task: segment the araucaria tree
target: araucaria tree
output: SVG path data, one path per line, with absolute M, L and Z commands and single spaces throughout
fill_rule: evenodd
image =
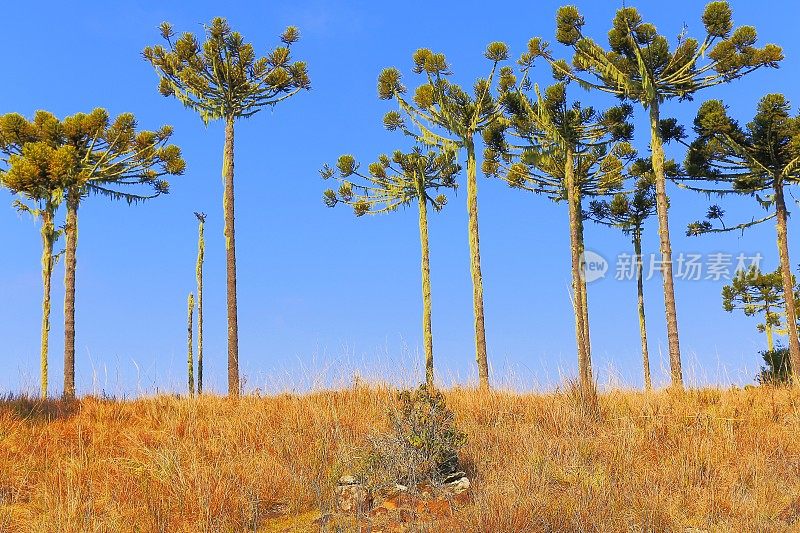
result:
M 64 188 L 77 170 L 77 161 L 74 148 L 63 145 L 63 131 L 57 118 L 45 111 L 38 111 L 33 120 L 29 121 L 15 113 L 0 116 L 0 172 L 0 186 L 5 187 L 22 198 L 14 200 L 13 205 L 21 212 L 28 213 L 41 222 L 42 255 L 41 260 L 43 289 L 40 358 L 40 393 L 42 398 L 46 398 L 48 390 L 48 364 L 52 273 L 59 254 L 54 254 L 54 246 L 62 232 L 55 225 L 55 214 L 62 201 Z
M 234 218 L 234 126 L 237 119 L 250 117 L 266 107 L 271 107 L 305 89 L 311 89 L 305 62 L 291 60 L 290 46 L 299 40 L 299 31 L 294 27 L 288 27 L 280 37 L 283 44 L 270 51 L 266 56 L 257 58 L 252 44 L 244 42 L 242 35 L 232 30 L 225 19 L 216 17 L 206 29 L 206 41 L 201 45 L 193 34 L 185 33 L 176 39 L 171 25 L 165 22 L 161 26 L 161 35 L 166 42 L 166 47 L 160 45 L 144 48 L 144 57 L 155 69 L 160 79 L 159 90 L 162 95 L 175 97 L 188 108 L 198 113 L 205 124 L 215 120 L 223 120 L 225 124 L 225 137 L 222 170 L 224 185 L 223 202 L 226 251 L 228 332 L 228 395 L 238 396 L 240 389 L 239 379 L 236 268 Z
M 626 7 L 617 11 L 612 28 L 608 33 L 608 51 L 583 33 L 584 19 L 575 6 L 562 6 L 557 13 L 557 41 L 573 49 L 574 53 L 571 64 L 555 58 L 546 42 L 536 37 L 529 42 L 529 52 L 532 57 L 542 56 L 550 63 L 557 78 L 576 80 L 582 87 L 598 90 L 640 103 L 650 114 L 650 143 L 655 182 L 670 363 L 672 385 L 683 387 L 677 319 L 674 292 L 664 157 L 660 107 L 665 101 L 674 99 L 683 100 L 691 99 L 699 90 L 739 78 L 761 67 L 777 67 L 783 55 L 779 46 L 769 44 L 760 49 L 756 47 L 756 30 L 749 25 L 733 29 L 731 8 L 725 0 L 708 3 L 702 17 L 706 35 L 701 42 L 682 33 L 672 51 L 666 37 L 658 33 L 654 25 L 644 21 L 635 8 Z
M 65 118 L 62 123 L 64 145 L 75 151 L 78 163 L 77 172 L 65 189 L 67 214 L 65 230 L 65 299 L 64 396 L 71 399 L 75 394 L 75 285 L 78 230 L 78 208 L 83 199 L 90 195 L 98 195 L 132 204 L 147 200 L 168 192 L 169 188 L 164 176 L 182 174 L 185 168 L 180 149 L 174 145 L 168 144 L 173 132 L 169 125 L 154 131 L 138 131 L 135 117 L 129 113 L 121 114 L 112 122 L 106 110 L 96 109 L 88 114 L 81 113 Z
M 517 89 L 508 88 L 501 97 L 507 116 L 485 131 L 484 140 L 487 146 L 483 170 L 488 175 L 501 177 L 513 187 L 544 195 L 555 201 L 566 201 L 569 215 L 572 283 L 575 315 L 579 381 L 582 391 L 587 399 L 594 397 L 589 330 L 588 307 L 583 261 L 584 247 L 582 199 L 586 197 L 608 194 L 622 187 L 624 163 L 636 155 L 628 142 L 634 129 L 627 121 L 631 113 L 630 105 L 615 107 L 602 113 L 576 102 L 568 103 L 565 83 L 558 83 L 546 89 L 543 97 L 536 86 L 534 98 L 530 97 L 522 90 L 528 87 L 528 56 L 522 56 L 525 76 Z
M 434 389 L 433 344 L 431 318 L 431 298 L 428 229 L 428 204 L 436 211 L 442 210 L 446 202 L 445 194 L 433 195 L 443 189 L 456 187 L 455 175 L 460 171 L 455 152 L 431 150 L 425 153 L 418 147 L 407 154 L 396 150 L 392 156 L 382 155 L 364 171 L 351 155 L 344 155 L 339 158 L 335 169 L 326 165 L 320 172 L 324 179 L 334 178 L 341 182 L 337 190 L 329 189 L 324 192 L 324 202 L 330 207 L 342 203 L 352 206 L 357 217 L 367 214 L 380 214 L 393 211 L 416 202 L 418 206 L 420 239 L 423 306 L 423 331 L 425 354 L 426 384 L 430 391 Z
M 202 394 L 203 390 L 203 272 L 205 248 L 204 233 L 204 226 L 206 218 L 206 214 L 201 212 L 194 212 L 195 215 L 198 220 L 198 253 L 196 265 L 197 297 L 197 332 L 197 341 L 198 345 L 197 354 L 197 390 L 198 394 Z
M 446 150 L 464 150 L 466 155 L 468 230 L 473 297 L 476 357 L 480 388 L 489 388 L 489 374 L 484 317 L 483 284 L 481 269 L 478 222 L 476 137 L 501 116 L 501 109 L 492 92 L 499 63 L 508 59 L 508 48 L 504 43 L 494 42 L 487 47 L 485 56 L 492 64 L 487 77 L 476 80 L 472 95 L 450 80 L 451 72 L 444 55 L 427 49 L 419 49 L 413 55 L 413 72 L 423 77 L 422 83 L 417 87 L 411 100 L 406 98 L 406 89 L 402 84 L 400 71 L 395 68 L 387 68 L 381 72 L 378 81 L 378 92 L 381 99 L 396 100 L 401 110 L 387 113 L 384 119 L 385 126 L 391 130 L 399 129 L 424 144 Z M 500 78 L 510 75 L 510 69 L 505 68 L 500 71 Z
M 780 268 L 774 272 L 763 274 L 756 265 L 752 265 L 748 270 L 739 270 L 732 280 L 730 285 L 724 286 L 722 291 L 723 309 L 728 312 L 739 310 L 743 311 L 746 316 L 764 314 L 764 322 L 757 325 L 757 329 L 766 334 L 768 351 L 772 352 L 774 348 L 774 333 L 780 333 L 784 322 L 786 306 L 783 282 Z M 798 290 L 795 290 L 794 297 L 796 303 L 798 298 Z
M 651 390 L 652 386 L 649 357 L 643 283 L 642 239 L 646 220 L 655 214 L 656 206 L 654 182 L 652 178 L 652 166 L 648 159 L 638 159 L 629 167 L 629 174 L 636 180 L 633 192 L 619 192 L 610 200 L 591 200 L 589 208 L 585 213 L 585 217 L 597 223 L 619 229 L 626 235 L 630 236 L 634 249 L 635 275 L 637 283 L 637 307 L 640 332 L 643 373 L 645 390 Z M 667 162 L 668 167 L 675 168 L 674 162 Z
M 688 233 L 693 234 L 744 229 L 773 218 L 776 222 L 777 242 L 786 309 L 790 360 L 796 385 L 800 380 L 796 373 L 800 366 L 800 346 L 787 232 L 788 211 L 785 196 L 787 187 L 800 184 L 800 115 L 791 116 L 789 103 L 782 94 L 768 94 L 759 102 L 756 116 L 744 128 L 730 117 L 724 104 L 718 100 L 707 101 L 701 107 L 694 122 L 694 128 L 698 136 L 692 143 L 686 157 L 684 186 L 701 192 L 721 195 L 753 195 L 768 214 L 762 218 L 729 227 L 715 227 L 711 221 L 721 221 L 724 211 L 718 206 L 710 207 L 706 221 L 690 224 Z

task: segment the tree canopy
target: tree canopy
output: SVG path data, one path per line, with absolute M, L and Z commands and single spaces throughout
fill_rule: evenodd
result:
M 447 198 L 442 193 L 434 197 L 428 190 L 438 191 L 444 188 L 457 188 L 455 178 L 461 168 L 455 161 L 455 153 L 451 151 L 433 151 L 424 152 L 417 146 L 410 152 L 394 151 L 391 157 L 384 154 L 368 166 L 368 171 L 365 173 L 352 155 L 344 155 L 339 158 L 335 169 L 325 165 L 321 171 L 323 179 L 335 178 L 341 182 L 337 190 L 329 189 L 324 192 L 324 200 L 327 206 L 332 207 L 341 202 L 352 206 L 356 216 L 389 212 L 408 205 L 421 196 L 438 211 L 446 204 Z M 360 178 L 360 183 L 353 182 L 353 177 Z
M 291 47 L 300 37 L 299 30 L 291 25 L 280 36 L 281 45 L 276 47 L 265 56 L 257 58 L 253 44 L 245 42 L 241 34 L 233 30 L 224 18 L 218 17 L 205 27 L 206 39 L 202 45 L 192 33 L 186 32 L 176 39 L 172 26 L 166 22 L 161 25 L 160 32 L 167 45 L 150 46 L 144 49 L 143 56 L 159 73 L 159 92 L 165 96 L 174 96 L 187 107 L 197 112 L 205 123 L 218 119 L 251 116 L 266 106 L 272 106 L 302 90 L 311 88 L 305 61 L 292 61 Z

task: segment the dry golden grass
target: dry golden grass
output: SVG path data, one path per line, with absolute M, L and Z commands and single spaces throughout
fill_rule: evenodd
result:
M 194 399 L 159 397 L 124 402 L 87 398 L 72 405 L 12 399 L 0 403 L 0 531 L 18 532 L 168 532 L 309 530 L 317 510 L 331 507 L 334 482 L 346 467 L 348 450 L 386 425 L 387 406 L 393 397 L 388 389 L 359 387 L 347 390 L 318 392 L 302 396 L 245 397 L 237 401 L 211 396 Z M 435 530 L 496 532 L 559 531 L 792 531 L 800 514 L 800 393 L 790 389 L 752 388 L 744 390 L 698 390 L 680 394 L 660 392 L 649 395 L 623 391 L 601 394 L 599 418 L 581 416 L 569 394 L 526 395 L 458 389 L 446 391 L 447 400 L 470 439 L 461 457 L 473 482 L 473 501 Z

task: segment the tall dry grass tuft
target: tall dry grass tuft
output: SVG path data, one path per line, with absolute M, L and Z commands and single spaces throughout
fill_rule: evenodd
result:
M 331 508 L 334 485 L 346 463 L 346 454 L 376 432 L 388 429 L 387 405 L 396 398 L 389 388 L 356 387 L 344 390 L 266 397 L 247 396 L 234 400 L 211 396 L 184 398 L 162 396 L 124 402 L 89 397 L 71 404 L 11 397 L 0 402 L 0 532 L 36 532 L 165 531 L 169 532 L 315 530 L 313 510 Z M 698 390 L 685 393 L 612 391 L 599 395 L 597 410 L 591 417 L 579 409 L 571 392 L 527 395 L 453 388 L 444 394 L 468 440 L 460 456 L 473 483 L 472 502 L 436 526 L 443 531 L 680 531 L 691 527 L 716 531 L 790 531 L 800 519 L 800 409 L 800 393 L 791 389 L 754 388 L 742 390 Z

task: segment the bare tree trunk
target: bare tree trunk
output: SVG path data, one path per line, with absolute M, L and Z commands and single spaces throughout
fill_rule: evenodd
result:
M 636 262 L 637 290 L 638 314 L 640 332 L 644 381 L 644 386 L 646 391 L 650 391 L 652 387 L 648 347 L 643 285 L 643 273 L 641 235 L 641 229 L 635 229 L 633 236 L 633 240 Z
M 51 303 L 51 289 L 52 275 L 54 264 L 53 251 L 55 236 L 55 230 L 52 210 L 48 204 L 42 212 L 42 223 L 41 234 L 43 247 L 41 260 L 43 288 L 40 363 L 40 390 L 41 398 L 46 399 L 48 392 L 48 361 Z
M 198 339 L 197 390 L 198 394 L 202 394 L 203 390 L 203 274 L 204 252 L 204 222 L 201 218 L 199 222 L 198 253 L 196 270 L 197 286 L 198 331 Z
M 775 178 L 775 191 L 777 239 L 784 295 L 786 306 L 787 326 L 786 330 L 789 343 L 789 357 L 793 382 L 796 386 L 800 386 L 800 338 L 798 338 L 797 318 L 791 267 L 789 256 L 787 228 L 787 210 L 785 202 L 782 180 Z
M 670 365 L 672 387 L 683 389 L 683 383 L 676 308 L 672 264 L 672 253 L 670 240 L 668 216 L 668 198 L 666 192 L 666 178 L 664 170 L 664 159 L 663 142 L 659 128 L 659 105 L 657 99 L 650 103 L 649 113 L 650 117 L 652 162 L 655 178 L 657 213 L 659 225 L 660 248 L 662 259 L 662 272 Z
M 588 301 L 588 294 L 586 277 L 585 246 L 584 228 L 582 210 L 582 202 L 580 190 L 577 184 L 575 184 L 575 208 L 578 220 L 578 236 L 579 256 L 581 260 L 579 266 L 579 270 L 581 274 L 581 287 L 580 285 L 582 327 L 583 331 L 586 360 L 591 362 L 591 345 L 589 324 Z M 591 364 L 588 364 L 587 369 L 590 381 L 593 379 L 593 372 Z
M 569 210 L 571 266 L 574 308 L 574 315 L 576 326 L 576 341 L 578 357 L 578 370 L 579 384 L 582 393 L 586 399 L 593 389 L 591 375 L 591 363 L 586 350 L 587 346 L 583 307 L 583 280 L 581 274 L 580 227 L 580 215 L 577 211 L 577 190 L 576 192 L 572 152 L 568 150 L 566 154 L 565 173 L 565 186 L 567 190 L 567 199 Z
M 188 340 L 187 344 L 188 350 L 187 360 L 188 380 L 188 391 L 190 396 L 194 396 L 194 370 L 193 347 L 193 321 L 194 301 L 194 297 L 191 292 L 188 297 Z
M 766 335 L 767 339 L 768 349 L 770 352 L 774 350 L 774 343 L 773 330 L 772 326 L 771 326 L 767 324 L 765 328 Z
M 432 392 L 434 388 L 434 372 L 433 349 L 431 315 L 431 289 L 430 280 L 429 245 L 427 215 L 427 201 L 424 188 L 418 189 L 419 200 L 419 224 L 421 251 L 421 267 L 423 302 L 423 330 L 425 353 L 426 382 L 428 389 Z
M 64 397 L 72 400 L 75 396 L 75 292 L 76 270 L 76 254 L 78 234 L 78 207 L 80 200 L 80 191 L 71 188 L 67 193 L 66 205 L 67 209 L 67 214 L 65 232 L 65 271 L 64 330 L 65 335 L 64 352 Z
M 480 257 L 478 219 L 477 190 L 477 164 L 474 144 L 471 138 L 466 143 L 467 157 L 467 197 L 470 259 L 473 288 L 474 319 L 476 352 L 476 360 L 478 368 L 479 388 L 484 389 L 489 389 L 489 377 L 487 351 L 485 333 L 483 291 Z
M 234 217 L 234 117 L 226 117 L 225 142 L 223 158 L 224 194 L 224 231 L 226 247 L 227 295 L 228 337 L 228 395 L 234 397 L 238 397 L 240 392 L 238 353 L 237 291 L 236 270 Z

